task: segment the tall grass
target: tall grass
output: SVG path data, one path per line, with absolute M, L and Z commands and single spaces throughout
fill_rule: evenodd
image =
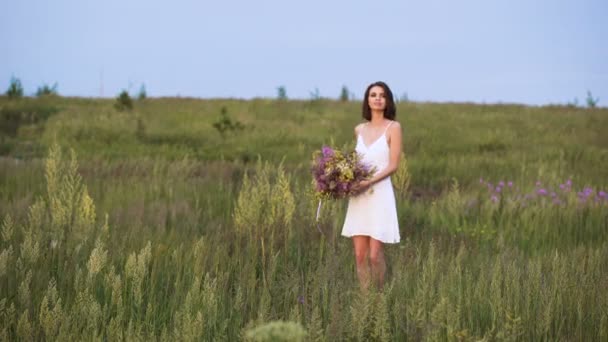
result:
M 353 133 L 343 128 L 357 121 L 350 103 L 325 102 L 309 113 L 305 103 L 283 101 L 277 109 L 264 100 L 242 101 L 148 100 L 137 105 L 139 113 L 116 113 L 110 101 L 96 101 L 51 98 L 62 111 L 49 118 L 38 144 L 51 147 L 41 160 L 0 159 L 0 328 L 1 340 L 134 340 L 260 340 L 277 335 L 316 341 L 351 340 L 607 340 L 608 331 L 608 204 L 600 201 L 581 203 L 575 192 L 587 187 L 605 191 L 605 140 L 597 133 L 607 127 L 604 110 L 495 106 L 402 104 L 406 141 L 402 173 L 395 177 L 402 244 L 386 247 L 388 271 L 385 290 L 363 295 L 357 285 L 351 240 L 339 237 L 345 209 L 345 202 L 325 203 L 319 224 L 326 235 L 318 234 L 315 220 L 316 204 L 309 192 L 308 162 L 311 150 L 332 137 L 335 145 L 347 145 Z M 223 140 L 211 125 L 225 104 L 239 120 L 256 127 Z M 536 181 L 555 188 L 567 177 L 572 177 L 573 189 L 559 206 L 539 194 L 522 204 L 519 196 L 537 191 Z M 495 199 L 485 183 L 513 180 Z M 147 141 L 135 136 L 137 114 L 146 120 Z M 287 134 L 270 137 L 267 131 L 279 127 Z M 75 152 L 52 144 L 52 140 L 75 147 Z M 524 145 L 522 135 L 529 134 L 532 145 Z M 291 114 L 277 124 L 278 115 Z

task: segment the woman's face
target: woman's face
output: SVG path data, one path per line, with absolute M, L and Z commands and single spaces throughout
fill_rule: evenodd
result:
M 378 110 L 379 111 L 384 111 L 386 107 L 386 95 L 383 88 L 380 86 L 374 86 L 369 90 L 368 102 L 369 106 L 372 111 Z

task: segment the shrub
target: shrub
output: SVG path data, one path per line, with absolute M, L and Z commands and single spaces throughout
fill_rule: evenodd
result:
M 340 101 L 346 102 L 347 101 L 350 99 L 350 93 L 347 87 L 344 85 L 341 90 L 340 97 Z
M 12 76 L 9 87 L 6 93 L 7 96 L 11 99 L 15 99 L 23 97 L 23 88 L 20 80 Z
M 596 108 L 599 101 L 599 98 L 594 98 L 591 92 L 589 91 L 587 91 L 587 95 L 586 102 L 588 107 L 591 108 Z
M 287 95 L 285 86 L 279 86 L 277 89 L 277 96 L 278 100 L 287 100 Z
M 37 89 L 36 94 L 37 97 L 48 96 L 57 96 L 58 94 L 57 87 L 57 83 L 54 83 L 52 87 L 48 86 L 50 85 L 45 84 Z
M 118 111 L 131 110 L 132 110 L 133 106 L 133 102 L 130 96 L 126 90 L 124 90 L 116 97 L 116 102 L 114 106 Z
M 0 135 L 12 136 L 13 137 L 17 135 L 20 126 L 25 125 L 30 125 L 45 121 L 53 114 L 57 112 L 57 108 L 33 102 L 28 102 L 15 106 L 6 106 L 0 109 Z
M 147 94 L 146 91 L 145 86 L 146 85 L 142 84 L 137 97 L 139 101 L 140 100 L 143 100 L 147 98 Z
M 237 121 L 232 121 L 228 116 L 226 107 L 221 107 L 221 118 L 217 122 L 213 123 L 213 127 L 217 129 L 223 139 L 227 131 L 239 131 L 244 129 L 245 127 L 241 122 Z

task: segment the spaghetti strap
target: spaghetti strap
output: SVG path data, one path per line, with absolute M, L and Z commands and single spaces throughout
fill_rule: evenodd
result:
M 394 121 L 391 121 L 387 126 L 384 131 L 383 134 L 383 135 L 386 134 L 386 133 L 388 129 L 392 124 Z

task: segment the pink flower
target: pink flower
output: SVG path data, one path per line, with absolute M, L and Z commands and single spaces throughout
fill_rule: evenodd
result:
M 326 157 L 330 157 L 334 155 L 334 153 L 333 149 L 327 146 L 323 146 L 322 151 L 323 156 Z

